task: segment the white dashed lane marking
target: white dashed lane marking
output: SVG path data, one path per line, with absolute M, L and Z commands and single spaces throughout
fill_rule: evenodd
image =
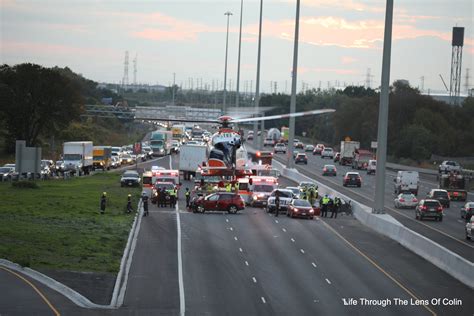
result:
M 239 239 L 235 236 L 234 235 L 234 240 L 237 241 Z
M 253 282 L 256 283 L 257 283 L 257 281 L 255 277 L 252 277 Z
M 264 297 L 261 297 L 262 302 L 265 304 L 266 304 L 266 301 Z
M 300 252 L 303 254 L 306 252 L 302 249 L 300 249 Z
M 316 268 L 317 268 L 317 266 L 313 261 L 312 263 L 313 267 Z
M 296 242 L 295 241 L 292 237 L 291 240 L 292 242 Z
M 249 265 L 248 261 L 245 261 L 246 266 L 250 266 Z
M 243 252 L 243 249 L 241 248 L 238 249 L 240 250 L 238 251 Z
M 284 228 L 282 228 L 283 232 L 286 232 L 286 229 Z
M 328 284 L 331 284 L 330 280 L 326 278 L 327 279 L 325 279 Z

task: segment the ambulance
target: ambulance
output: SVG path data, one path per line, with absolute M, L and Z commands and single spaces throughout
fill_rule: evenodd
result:
M 155 181 L 160 182 L 166 182 L 173 183 L 176 187 L 178 190 L 180 186 L 181 185 L 179 179 L 179 170 L 170 170 L 166 169 L 164 170 L 157 170 L 153 172 L 153 176 Z
M 268 176 L 251 176 L 249 179 L 249 187 L 251 195 L 250 202 L 251 207 L 266 207 L 267 201 L 273 190 L 278 188 L 278 182 L 277 178 Z
M 156 178 L 154 178 L 153 173 L 150 171 L 145 171 L 142 176 L 142 184 L 143 188 L 149 188 L 151 189 L 156 180 Z
M 250 190 L 250 186 L 249 181 L 251 180 L 247 177 L 243 178 L 239 178 L 237 181 L 238 185 L 238 192 L 244 201 L 246 205 L 249 205 L 251 201 L 252 194 Z

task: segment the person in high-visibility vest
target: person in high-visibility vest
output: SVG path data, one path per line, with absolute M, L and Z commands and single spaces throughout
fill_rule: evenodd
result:
M 175 189 L 171 189 L 169 193 L 170 197 L 170 207 L 175 207 L 176 203 L 177 190 Z
M 233 184 L 229 183 L 227 185 L 226 183 L 225 189 L 226 187 L 226 192 L 231 192 L 232 190 L 232 185 Z
M 321 217 L 327 217 L 327 210 L 330 198 L 329 200 L 329 198 L 326 194 L 321 200 Z
M 186 188 L 185 194 L 186 202 L 186 207 L 189 207 L 190 199 L 190 193 L 189 188 Z
M 236 182 L 235 181 L 234 186 L 235 193 L 238 193 L 239 191 L 239 184 L 240 183 Z

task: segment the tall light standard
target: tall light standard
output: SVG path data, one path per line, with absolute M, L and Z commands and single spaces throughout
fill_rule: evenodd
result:
M 256 89 L 255 99 L 255 103 L 256 115 L 259 115 L 259 104 L 260 98 L 259 94 L 260 76 L 260 70 L 261 48 L 261 44 L 262 22 L 263 0 L 260 0 L 260 9 L 259 30 L 258 43 L 257 66 Z M 255 121 L 254 126 L 254 144 L 257 149 L 259 149 L 260 144 L 258 134 L 258 121 Z
M 290 113 L 295 113 L 296 107 L 296 101 L 297 79 L 298 51 L 299 27 L 300 1 L 301 0 L 297 0 L 296 4 L 296 8 L 295 27 L 293 60 L 292 77 L 292 82 L 290 108 Z M 288 140 L 287 163 L 287 167 L 289 168 L 293 167 L 294 163 L 293 158 L 294 145 L 295 123 L 295 117 L 290 117 L 289 122 L 289 135 Z
M 174 107 L 175 103 L 175 79 L 176 75 L 177 74 L 173 73 L 173 83 L 172 98 L 172 104 Z
M 240 107 L 239 106 L 239 96 L 240 78 L 240 63 L 241 57 L 240 59 L 241 53 L 241 47 L 242 27 L 243 7 L 243 0 L 241 0 L 240 19 L 239 37 L 238 54 L 237 76 L 236 93 L 236 108 Z
M 226 91 L 227 85 L 226 87 L 227 73 L 227 68 L 228 48 L 228 42 L 229 28 L 229 24 L 230 16 L 233 14 L 229 11 L 223 14 L 227 16 L 227 25 L 226 40 L 225 59 L 225 67 L 224 82 L 223 101 L 223 114 L 227 113 L 226 112 Z
M 385 181 L 386 180 L 385 173 L 387 149 L 388 110 L 389 104 L 390 65 L 391 61 L 392 22 L 393 16 L 393 0 L 387 0 L 386 4 L 385 27 L 384 32 L 383 53 L 380 100 L 379 107 L 378 127 L 377 146 L 377 160 L 376 175 L 375 202 L 373 212 L 376 213 L 384 213 Z

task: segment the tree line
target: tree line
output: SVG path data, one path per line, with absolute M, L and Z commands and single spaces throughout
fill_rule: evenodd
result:
M 411 158 L 419 161 L 429 159 L 432 154 L 451 157 L 474 156 L 474 99 L 470 97 L 466 98 L 461 106 L 452 106 L 440 101 L 434 100 L 431 96 L 422 95 L 418 89 L 411 87 L 403 81 L 397 81 L 391 86 L 389 104 L 388 137 L 388 154 L 397 158 Z M 312 109 L 331 108 L 336 109 L 335 113 L 322 116 L 297 118 L 296 134 L 300 135 L 304 132 L 315 141 L 322 141 L 336 147 L 346 136 L 361 142 L 361 147 L 369 149 L 372 141 L 376 141 L 377 137 L 379 94 L 376 90 L 350 86 L 341 91 L 332 90 L 330 91 L 310 90 L 297 95 L 297 111 L 304 111 Z M 281 94 L 264 95 L 261 100 L 261 105 L 275 107 L 269 114 L 288 113 L 290 105 L 290 96 Z M 288 126 L 288 120 L 280 120 L 266 123 L 266 127 L 275 127 Z
M 133 133 L 124 123 L 117 120 L 89 119 L 80 118 L 84 111 L 84 104 L 100 104 L 102 98 L 107 97 L 112 98 L 116 103 L 122 97 L 107 89 L 97 89 L 97 83 L 73 72 L 69 67 L 61 68 L 57 67 L 49 68 L 29 63 L 25 63 L 12 66 L 6 65 L 0 65 L 0 135 L 3 141 L 3 148 L 6 153 L 14 153 L 16 140 L 25 140 L 28 146 L 40 146 L 48 150 L 55 141 L 59 145 L 56 149 L 61 150 L 60 141 L 89 140 L 97 142 L 104 142 L 111 141 L 115 143 L 124 141 Z

